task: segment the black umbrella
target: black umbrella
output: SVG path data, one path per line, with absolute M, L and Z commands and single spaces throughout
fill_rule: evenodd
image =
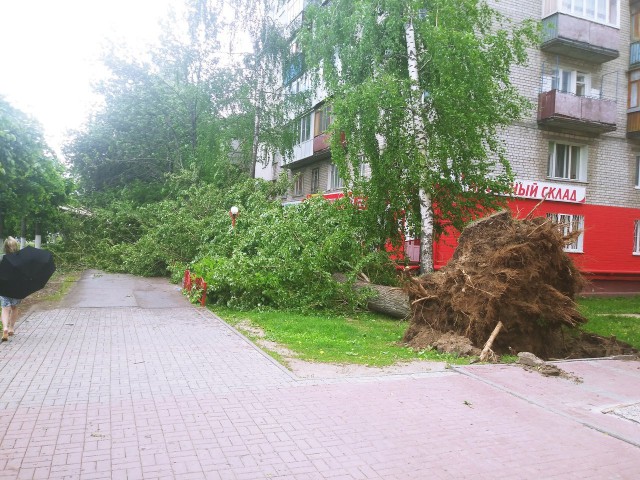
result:
M 15 253 L 5 254 L 0 263 L 0 296 L 22 299 L 34 292 L 43 288 L 55 270 L 52 254 L 48 251 L 28 246 Z

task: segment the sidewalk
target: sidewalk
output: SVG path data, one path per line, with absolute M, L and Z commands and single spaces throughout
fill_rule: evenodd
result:
M 640 362 L 616 360 L 565 361 L 560 367 L 582 379 L 581 383 L 527 372 L 516 366 L 472 366 L 437 372 L 380 376 L 298 379 L 205 309 L 190 305 L 176 287 L 163 280 L 87 272 L 57 309 L 31 312 L 21 320 L 14 337 L 0 346 L 0 479 L 351 479 L 640 479 Z

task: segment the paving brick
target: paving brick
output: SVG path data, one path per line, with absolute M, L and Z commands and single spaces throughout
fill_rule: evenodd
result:
M 297 379 L 250 344 L 247 340 L 207 311 L 188 305 L 169 308 L 66 306 L 47 311 L 36 311 L 21 320 L 15 339 L 0 345 L 0 479 L 35 478 L 110 478 L 315 479 L 390 480 L 432 478 L 523 478 L 632 479 L 640 468 L 640 439 L 636 423 L 602 411 L 618 404 L 640 402 L 640 370 L 637 363 L 610 360 L 563 363 L 563 367 L 584 378 L 582 384 L 543 377 L 513 367 L 495 366 L 462 367 L 445 373 L 371 378 Z M 105 275 L 101 279 L 138 284 L 154 280 Z M 162 297 L 170 293 L 168 284 L 152 283 Z M 20 364 L 9 360 L 19 355 L 37 360 Z M 91 279 L 84 278 L 78 286 L 82 289 Z

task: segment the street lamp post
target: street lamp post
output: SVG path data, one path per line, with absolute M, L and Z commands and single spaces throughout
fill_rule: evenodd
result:
M 232 222 L 232 227 L 235 228 L 236 218 L 238 216 L 239 210 L 237 206 L 232 206 L 229 211 L 229 214 L 231 218 Z

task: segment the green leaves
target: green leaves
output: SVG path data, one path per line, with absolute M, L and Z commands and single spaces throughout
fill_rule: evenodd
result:
M 31 227 L 35 221 L 40 221 L 43 227 L 54 226 L 58 213 L 57 207 L 65 202 L 67 193 L 67 183 L 63 177 L 63 168 L 45 142 L 41 128 L 34 120 L 8 103 L 4 98 L 0 97 L 0 215 L 4 215 L 5 232 L 16 237 L 20 232 L 20 221 L 26 217 Z
M 65 260 L 81 266 L 148 276 L 172 275 L 175 280 L 179 280 L 187 267 L 208 283 L 208 301 L 232 306 L 292 308 L 300 310 L 325 309 L 351 310 L 364 303 L 366 293 L 352 289 L 356 275 L 362 271 L 373 281 L 389 282 L 395 280 L 395 270 L 384 249 L 379 249 L 378 239 L 369 237 L 363 223 L 362 212 L 347 199 L 331 203 L 321 198 L 313 198 L 298 205 L 282 206 L 280 199 L 287 184 L 248 180 L 221 188 L 199 182 L 186 186 L 187 175 L 171 176 L 164 199 L 140 204 L 121 194 L 108 198 L 103 195 L 99 197 L 100 206 L 92 205 L 92 216 L 67 218 L 72 221 L 63 230 Z M 235 229 L 232 226 L 229 210 L 232 205 L 239 206 Z M 344 278 L 338 281 L 334 275 L 340 272 Z
M 500 137 L 500 130 L 520 117 L 531 106 L 510 83 L 511 68 L 526 61 L 526 48 L 536 40 L 537 28 L 532 22 L 513 26 L 481 0 L 432 0 L 428 2 L 397 0 L 333 0 L 326 5 L 309 8 L 307 18 L 309 26 L 300 36 L 308 67 L 325 85 L 333 107 L 332 160 L 338 164 L 342 177 L 352 180 L 360 162 L 367 162 L 371 170 L 370 182 L 355 182 L 356 193 L 366 196 L 370 228 L 384 227 L 386 235 L 399 236 L 398 216 L 406 215 L 410 232 L 420 232 L 421 216 L 417 194 L 420 188 L 432 196 L 436 233 L 449 223 L 458 228 L 484 208 L 493 208 L 506 198 L 496 195 L 510 190 L 511 174 Z M 417 56 L 419 99 L 411 91 L 406 31 L 408 22 L 414 27 Z M 341 141 L 340 132 L 347 136 L 346 149 Z
M 354 207 L 348 200 L 331 203 L 315 197 L 299 205 L 283 207 L 279 202 L 257 205 L 250 200 L 243 206 L 235 229 L 218 234 L 203 253 L 202 258 L 193 265 L 193 271 L 207 281 L 210 300 L 232 306 L 254 307 L 263 306 L 309 310 L 316 308 L 353 308 L 365 299 L 351 288 L 356 273 L 364 271 L 376 278 L 376 270 L 394 271 L 385 254 L 374 250 L 365 235 Z M 345 284 L 334 279 L 333 273 L 343 273 L 348 280 Z

